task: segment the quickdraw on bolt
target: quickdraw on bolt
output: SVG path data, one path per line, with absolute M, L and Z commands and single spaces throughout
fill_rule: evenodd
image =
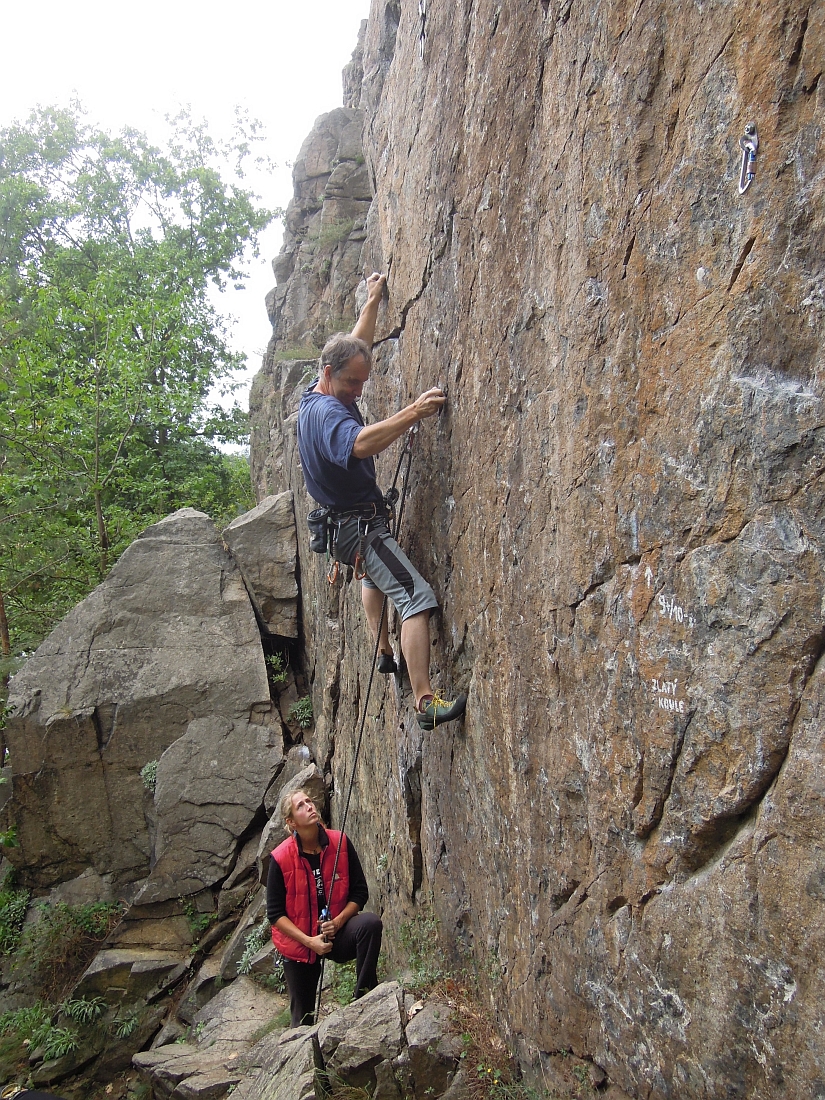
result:
M 739 194 L 744 194 L 747 190 L 755 177 L 755 164 L 759 143 L 757 129 L 755 123 L 748 123 L 745 128 L 744 134 L 739 143 L 742 153 L 742 160 L 738 188 Z

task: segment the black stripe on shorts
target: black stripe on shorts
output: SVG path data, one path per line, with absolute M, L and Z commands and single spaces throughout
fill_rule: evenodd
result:
M 384 541 L 382 537 L 382 530 L 371 531 L 367 537 L 367 543 L 375 550 L 376 554 L 392 575 L 405 590 L 410 598 L 414 596 L 415 584 L 412 576 L 406 567 L 394 554 Z

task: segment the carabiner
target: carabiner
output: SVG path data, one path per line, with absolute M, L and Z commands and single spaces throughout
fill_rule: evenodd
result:
M 327 580 L 330 585 L 334 585 L 339 577 L 340 568 L 340 564 L 337 559 L 333 559 L 330 567 L 327 572 Z

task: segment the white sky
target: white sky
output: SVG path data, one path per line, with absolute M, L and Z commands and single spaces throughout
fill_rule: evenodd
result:
M 235 104 L 243 105 L 264 124 L 267 140 L 259 147 L 279 165 L 271 177 L 246 180 L 267 206 L 286 206 L 292 194 L 290 162 L 294 160 L 316 117 L 342 105 L 341 71 L 355 49 L 360 21 L 368 16 L 370 0 L 241 0 L 214 6 L 189 0 L 146 0 L 130 5 L 94 0 L 37 0 L 2 0 L 3 63 L 0 67 L 0 126 L 25 117 L 35 104 L 66 106 L 75 92 L 93 121 L 112 131 L 129 124 L 159 139 L 163 133 L 163 117 L 189 103 L 196 119 L 206 119 L 214 136 L 229 132 Z M 274 283 L 270 262 L 281 246 L 281 226 L 277 222 L 261 238 L 261 256 L 250 264 L 246 290 L 221 295 L 223 311 L 237 318 L 233 345 L 247 355 L 249 377 L 257 370 L 270 333 L 263 298 Z

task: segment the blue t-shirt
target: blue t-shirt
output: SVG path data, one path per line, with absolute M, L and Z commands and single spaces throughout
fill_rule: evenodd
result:
M 320 504 L 338 510 L 345 510 L 363 504 L 382 501 L 382 495 L 376 481 L 374 461 L 372 457 L 361 459 L 352 456 L 352 448 L 358 434 L 365 425 L 356 404 L 345 405 L 335 397 L 317 393 L 314 382 L 301 396 L 297 430 L 299 451 L 306 485 L 311 497 Z

